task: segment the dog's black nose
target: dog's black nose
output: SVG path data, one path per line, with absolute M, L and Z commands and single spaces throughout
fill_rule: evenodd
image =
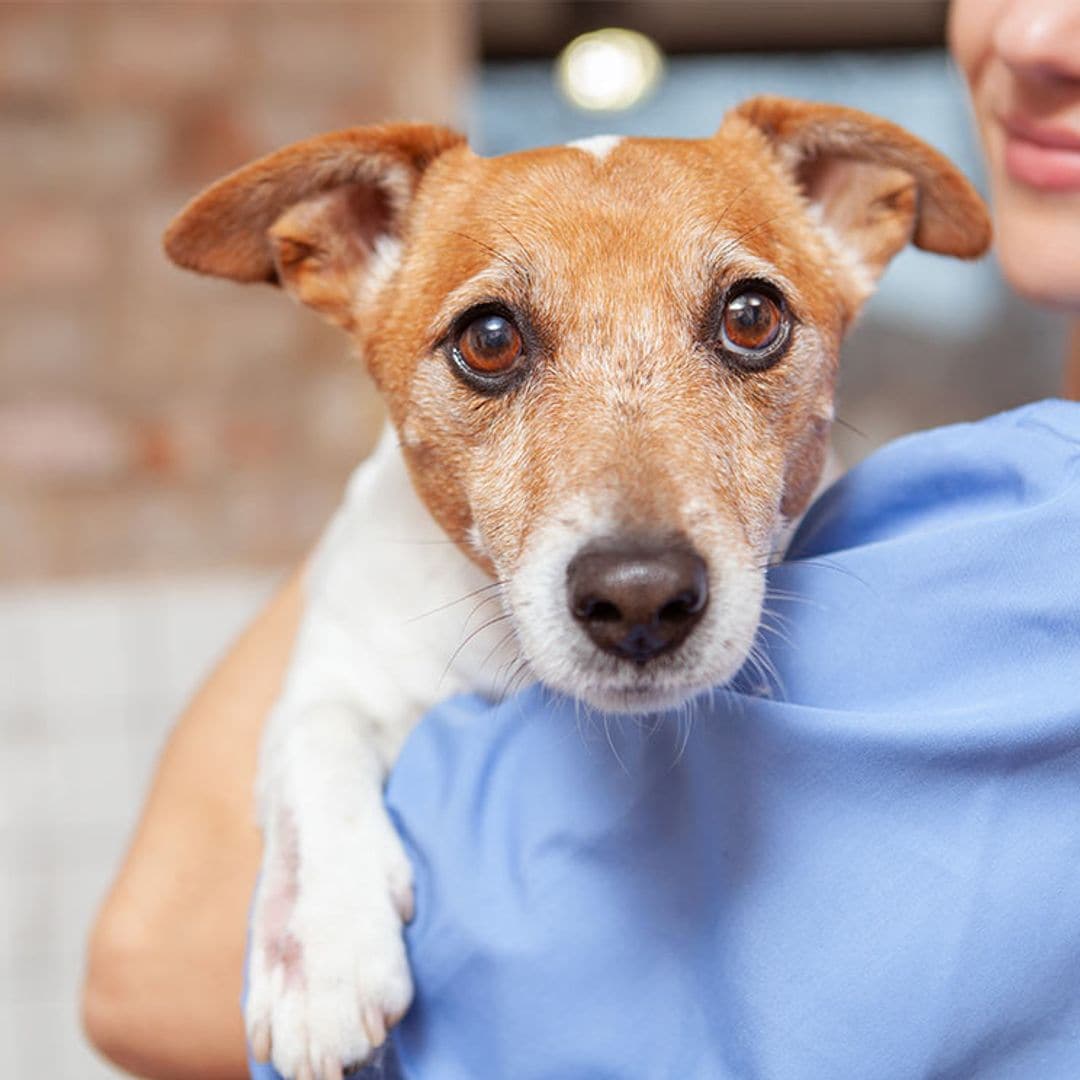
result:
M 708 600 L 708 571 L 702 558 L 683 541 L 668 544 L 612 540 L 588 546 L 570 562 L 567 575 L 568 601 L 572 613 L 599 649 L 641 664 L 680 645 L 700 619 Z

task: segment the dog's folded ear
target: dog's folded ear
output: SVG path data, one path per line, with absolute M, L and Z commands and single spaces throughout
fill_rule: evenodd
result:
M 219 180 L 185 207 L 166 230 L 164 244 L 169 257 L 181 267 L 242 282 L 267 282 L 281 285 L 339 325 L 350 326 L 358 292 L 376 260 L 399 235 L 403 216 L 426 168 L 445 151 L 464 142 L 462 135 L 444 128 L 422 124 L 390 124 L 341 131 L 295 144 L 254 162 Z
M 967 179 L 942 154 L 893 123 L 854 109 L 763 95 L 747 101 L 734 110 L 726 123 L 747 121 L 763 134 L 781 163 L 805 195 L 814 213 L 875 280 L 891 258 L 909 242 L 928 251 L 970 259 L 985 253 L 991 240 L 990 220 L 984 202 Z

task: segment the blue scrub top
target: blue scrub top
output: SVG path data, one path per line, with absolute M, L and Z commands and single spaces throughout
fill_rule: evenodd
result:
M 683 716 L 646 720 L 598 716 L 535 688 L 495 708 L 472 697 L 433 709 L 410 738 L 391 778 L 387 799 L 416 867 L 417 915 L 406 933 L 418 994 L 374 1076 L 451 1080 L 728 1080 L 1077 1080 L 1080 1076 L 1080 405 L 1046 401 L 989 420 L 917 434 L 889 445 L 848 474 L 811 508 L 784 563 L 771 570 L 761 661 Z

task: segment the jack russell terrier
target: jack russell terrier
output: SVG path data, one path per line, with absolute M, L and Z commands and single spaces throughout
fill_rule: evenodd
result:
M 840 341 L 890 259 L 906 244 L 967 259 L 984 253 L 991 233 L 985 207 L 972 187 L 943 156 L 895 125 L 852 109 L 760 96 L 729 112 L 714 137 L 694 140 L 602 137 L 490 159 L 475 156 L 458 133 L 430 125 L 395 124 L 346 130 L 287 147 L 220 180 L 183 210 L 166 233 L 166 251 L 177 264 L 205 274 L 278 285 L 348 332 L 387 402 L 391 425 L 374 455 L 359 468 L 306 576 L 306 610 L 285 688 L 268 722 L 260 761 L 259 810 L 266 849 L 253 914 L 246 1024 L 254 1053 L 290 1078 L 331 1080 L 367 1058 L 410 1005 L 412 987 L 401 931 L 413 908 L 410 866 L 381 799 L 385 778 L 411 728 L 437 700 L 468 689 L 493 696 L 533 678 L 604 712 L 643 713 L 669 709 L 733 677 L 751 651 L 762 610 L 765 568 L 782 529 L 803 512 L 820 478 L 830 427 Z

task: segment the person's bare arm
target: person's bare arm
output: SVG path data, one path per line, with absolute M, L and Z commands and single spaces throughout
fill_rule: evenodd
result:
M 90 939 L 82 1018 L 90 1040 L 107 1057 L 125 1069 L 153 1080 L 230 1080 L 247 1076 L 243 1025 L 239 1004 L 247 911 L 259 863 L 260 843 L 254 820 L 254 779 L 258 740 L 263 721 L 278 692 L 300 616 L 300 582 L 297 574 L 279 593 L 235 645 L 178 722 L 165 749 L 130 850 L 97 919 Z

